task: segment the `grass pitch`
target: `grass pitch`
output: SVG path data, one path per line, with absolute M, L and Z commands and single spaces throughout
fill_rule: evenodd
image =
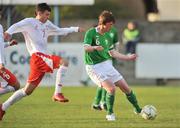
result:
M 70 103 L 64 103 L 52 102 L 51 97 L 54 91 L 54 88 L 44 87 L 40 87 L 30 96 L 25 98 L 8 109 L 4 117 L 3 121 L 0 122 L 0 128 L 180 128 L 180 86 L 167 86 L 163 87 L 151 86 L 133 86 L 133 89 L 137 96 L 140 104 L 142 106 L 149 104 L 153 105 L 157 108 L 158 112 L 158 117 L 154 120 L 144 120 L 139 116 L 134 114 L 132 106 L 128 102 L 123 94 L 118 90 L 116 91 L 115 106 L 114 110 L 117 120 L 114 122 L 109 122 L 105 120 L 106 111 L 96 111 L 91 109 L 91 104 L 95 95 L 96 87 L 64 87 L 63 90 L 64 94 L 70 99 Z M 4 102 L 10 94 L 6 95 L 0 97 L 0 102 Z

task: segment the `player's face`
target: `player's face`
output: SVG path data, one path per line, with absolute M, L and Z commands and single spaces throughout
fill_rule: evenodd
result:
M 111 28 L 113 24 L 113 22 L 109 22 L 104 25 L 102 25 L 102 28 L 104 32 L 108 32 Z
M 41 12 L 38 13 L 39 17 L 39 20 L 43 23 L 45 23 L 50 17 L 50 12 L 46 10 L 47 11 Z

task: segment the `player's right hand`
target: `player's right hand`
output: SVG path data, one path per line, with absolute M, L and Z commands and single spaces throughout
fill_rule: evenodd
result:
M 94 49 L 98 51 L 102 51 L 104 48 L 101 46 L 93 46 Z

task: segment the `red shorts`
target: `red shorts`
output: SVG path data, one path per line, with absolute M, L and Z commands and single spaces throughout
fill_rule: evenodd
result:
M 41 53 L 37 52 L 39 53 L 33 53 L 30 60 L 30 72 L 28 80 L 29 83 L 33 83 L 33 85 L 38 85 L 42 79 L 45 73 L 52 73 L 53 71 L 53 69 L 59 68 L 61 57 L 54 55 L 48 55 Z
M 1 69 L 0 72 L 0 76 L 7 82 L 8 82 L 9 85 L 14 85 L 17 81 L 17 80 L 14 74 L 12 74 L 9 70 L 5 68 L 6 69 L 2 71 Z

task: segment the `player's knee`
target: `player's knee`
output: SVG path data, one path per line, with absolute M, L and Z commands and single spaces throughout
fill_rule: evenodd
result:
M 38 84 L 39 83 L 36 83 L 40 81 L 32 81 L 34 82 L 27 83 L 23 89 L 26 94 L 27 95 L 31 95 L 36 88 Z
M 23 88 L 24 91 L 27 96 L 31 95 L 33 91 L 26 88 Z
M 33 91 L 26 91 L 25 89 L 25 92 L 27 96 L 31 95 Z
M 115 87 L 113 86 L 111 87 L 110 87 L 108 91 L 109 91 L 110 94 L 115 94 Z

